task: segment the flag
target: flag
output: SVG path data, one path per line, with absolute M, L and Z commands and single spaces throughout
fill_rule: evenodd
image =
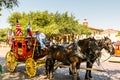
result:
M 32 36 L 32 32 L 30 22 L 28 22 L 27 34 L 30 36 Z
M 16 36 L 21 36 L 22 34 L 21 26 L 19 24 L 17 19 L 16 24 Z

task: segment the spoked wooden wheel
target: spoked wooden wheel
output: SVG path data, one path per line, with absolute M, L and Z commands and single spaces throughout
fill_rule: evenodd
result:
M 7 70 L 11 72 L 13 72 L 18 64 L 18 62 L 17 62 L 15 57 L 13 53 L 14 52 L 8 52 L 5 57 L 5 65 Z
M 28 58 L 25 63 L 26 65 L 26 70 L 27 74 L 31 77 L 35 76 L 37 71 L 36 70 L 36 64 L 34 60 L 35 59 L 29 58 Z

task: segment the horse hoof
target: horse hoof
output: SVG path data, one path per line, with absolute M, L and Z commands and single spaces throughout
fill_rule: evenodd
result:
M 87 78 L 89 79 L 84 79 L 87 80 L 95 80 L 92 78 Z
M 72 76 L 72 80 L 81 80 L 80 77 L 76 76 Z
M 93 78 L 89 78 L 89 80 L 95 80 Z
M 54 78 L 50 78 L 52 79 L 48 79 L 50 80 L 54 80 Z

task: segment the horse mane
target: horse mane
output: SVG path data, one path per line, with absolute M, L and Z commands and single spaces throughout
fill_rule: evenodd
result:
M 77 42 L 77 43 L 80 48 L 81 46 L 81 52 L 85 52 L 87 50 L 89 43 L 89 38 L 84 39 L 80 40 Z

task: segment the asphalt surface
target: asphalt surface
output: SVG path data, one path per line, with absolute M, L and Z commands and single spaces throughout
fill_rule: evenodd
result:
M 106 60 L 109 56 L 103 49 L 103 53 L 105 54 L 102 55 L 101 62 L 100 66 L 99 66 L 95 63 L 93 67 L 94 68 L 100 70 L 104 70 L 105 72 L 98 71 L 92 70 L 93 80 L 120 80 L 120 62 L 119 64 L 120 60 L 120 57 L 112 57 L 108 60 L 104 62 L 104 60 Z M 18 65 L 13 73 L 8 72 L 6 69 L 4 62 L 4 58 L 6 54 L 10 49 L 8 48 L 0 48 L 0 64 L 2 64 L 2 71 L 3 71 L 0 77 L 0 80 L 49 80 L 47 79 L 46 79 L 46 75 L 43 74 L 44 70 L 44 67 L 40 67 L 37 69 L 37 73 L 35 77 L 30 78 L 27 74 L 25 70 L 25 64 Z M 69 75 L 69 72 L 68 68 L 58 68 L 54 73 L 54 80 L 73 80 L 73 77 Z M 84 80 L 85 72 L 85 70 L 81 69 L 80 70 L 80 80 Z M 81 66 L 82 67 L 84 67 L 85 69 L 86 63 L 82 63 Z M 110 60 L 113 61 L 115 62 L 109 62 Z M 119 61 L 119 62 L 116 63 L 116 61 Z

